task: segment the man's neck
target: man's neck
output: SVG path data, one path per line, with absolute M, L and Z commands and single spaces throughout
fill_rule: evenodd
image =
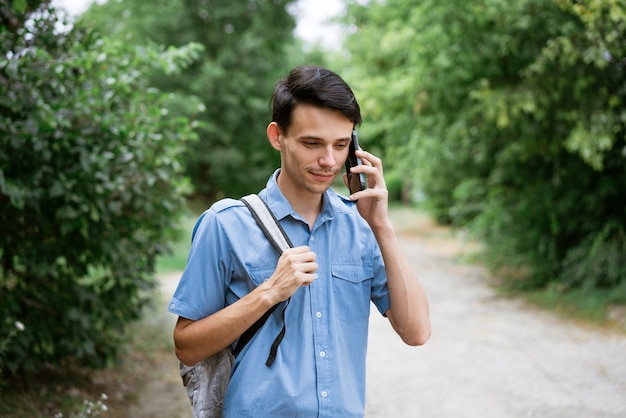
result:
M 289 202 L 296 213 L 303 217 L 312 229 L 317 218 L 322 209 L 323 196 L 322 194 L 303 192 L 295 192 L 285 181 L 281 181 L 281 176 L 279 175 L 277 182 L 279 188 L 285 197 Z

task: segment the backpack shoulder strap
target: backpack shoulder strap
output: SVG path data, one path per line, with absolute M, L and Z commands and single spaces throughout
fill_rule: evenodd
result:
M 251 194 L 241 198 L 241 201 L 247 206 L 255 220 L 267 238 L 280 254 L 285 250 L 294 246 L 267 204 L 257 194 Z M 237 343 L 233 353 L 235 357 L 240 353 L 243 348 L 263 325 L 269 317 L 280 304 L 279 303 L 270 308 L 264 315 L 247 330 L 242 334 Z M 272 344 L 266 365 L 270 367 L 276 357 L 277 349 L 285 334 L 285 327 L 284 320 L 285 310 L 283 309 L 281 317 L 283 324 L 281 331 Z M 290 302 L 288 298 L 287 304 Z
M 247 206 L 255 220 L 266 236 L 279 253 L 282 253 L 284 250 L 293 246 L 289 238 L 268 206 L 257 194 L 251 194 L 241 198 L 241 201 Z

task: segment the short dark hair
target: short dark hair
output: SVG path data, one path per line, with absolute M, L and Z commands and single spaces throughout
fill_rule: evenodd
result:
M 301 66 L 295 68 L 283 79 L 277 81 L 271 102 L 272 120 L 277 123 L 280 128 L 286 132 L 291 125 L 293 111 L 298 104 L 307 104 L 339 111 L 349 119 L 356 126 L 362 122 L 359 105 L 350 87 L 339 75 L 325 68 L 313 66 Z

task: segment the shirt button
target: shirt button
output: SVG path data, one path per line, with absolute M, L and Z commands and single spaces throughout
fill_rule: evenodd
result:
M 315 239 L 314 235 L 313 237 L 312 235 L 310 238 L 310 241 L 314 241 Z
M 318 318 L 321 318 L 322 314 L 321 312 L 316 312 L 315 316 Z
M 325 357 L 326 355 L 325 351 L 321 351 L 320 354 L 321 357 Z
M 174 309 L 176 305 L 173 303 L 170 304 L 170 309 Z
M 317 279 L 318 278 L 318 274 L 316 273 L 314 273 L 314 278 Z
M 322 398 L 323 396 L 324 398 L 328 396 L 328 393 L 326 391 L 322 391 L 321 394 Z

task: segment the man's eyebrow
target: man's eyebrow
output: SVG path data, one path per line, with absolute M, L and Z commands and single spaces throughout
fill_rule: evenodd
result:
M 351 138 L 347 137 L 345 138 L 340 138 L 336 140 L 335 141 L 335 142 L 348 143 L 351 141 Z
M 298 137 L 298 140 L 305 141 L 309 140 L 314 141 L 327 141 L 323 138 L 318 136 L 312 135 L 305 135 Z M 349 142 L 351 141 L 351 137 L 341 137 L 343 138 L 339 138 L 332 140 L 329 141 L 333 142 Z

